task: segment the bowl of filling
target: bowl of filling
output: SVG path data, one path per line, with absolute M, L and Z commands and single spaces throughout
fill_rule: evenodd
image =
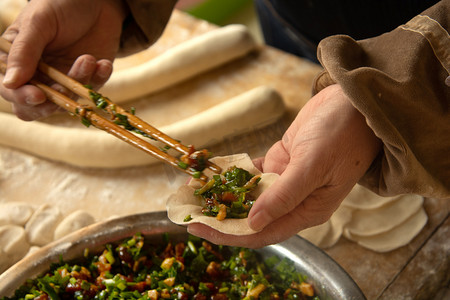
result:
M 185 227 L 174 224 L 168 219 L 166 211 L 137 214 L 113 219 L 88 226 L 50 244 L 29 255 L 0 275 L 0 299 L 204 299 L 365 299 L 363 293 L 347 273 L 323 251 L 300 237 L 296 236 L 281 243 L 254 250 L 244 248 L 215 245 L 187 233 Z

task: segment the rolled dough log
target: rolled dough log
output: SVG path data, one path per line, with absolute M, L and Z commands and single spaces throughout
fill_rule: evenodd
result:
M 2 33 L 14 20 L 26 4 L 28 0 L 3 0 L 1 1 L 0 2 L 0 33 Z
M 123 69 L 113 73 L 110 79 L 100 91 L 104 95 L 113 98 L 115 103 L 119 103 L 139 97 L 163 89 L 201 73 L 219 66 L 244 55 L 256 48 L 257 44 L 248 30 L 244 25 L 235 24 L 219 28 L 196 37 L 171 48 L 163 54 L 155 58 L 144 63 L 131 68 Z
M 61 221 L 62 215 L 60 211 L 57 207 L 46 204 L 44 204 L 37 209 L 25 226 L 25 231 L 27 235 L 28 240 L 32 245 L 43 246 L 47 244 L 53 240 L 55 229 L 59 222 Z
M 3 112 L 12 113 L 12 108 L 10 103 L 5 100 L 0 96 L 0 112 Z
M 54 234 L 54 238 L 55 240 L 65 236 L 75 231 L 91 224 L 95 222 L 95 220 L 93 216 L 87 212 L 82 210 L 77 210 L 64 218 L 61 222 L 56 228 Z
M 32 215 L 34 211 L 34 207 L 28 203 L 18 202 L 9 202 L 7 203 L 0 203 L 0 226 L 3 225 L 13 224 L 16 225 L 24 225 L 29 219 Z
M 10 114 L 0 113 L 0 143 L 38 156 L 82 167 L 112 168 L 145 165 L 154 163 L 158 161 L 149 155 L 106 133 L 95 128 L 65 128 L 46 124 L 39 122 L 25 122 Z M 284 114 L 285 108 L 282 98 L 274 89 L 264 86 L 260 86 L 191 117 L 158 129 L 166 134 L 187 144 L 195 145 L 197 149 L 219 142 L 227 138 L 266 126 L 274 122 Z

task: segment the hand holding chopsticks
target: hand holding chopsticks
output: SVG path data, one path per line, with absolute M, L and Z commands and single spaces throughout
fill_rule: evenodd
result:
M 222 169 L 208 161 L 208 154 L 206 150 L 199 151 L 195 151 L 193 147 L 186 146 L 168 136 L 142 120 L 133 114 L 120 107 L 101 95 L 41 61 L 38 65 L 38 70 L 42 73 L 80 97 L 94 102 L 95 107 L 88 106 L 80 104 L 61 93 L 44 84 L 36 79 L 32 79 L 30 83 L 38 87 L 44 92 L 48 99 L 72 114 L 78 116 L 87 125 L 92 125 L 109 133 L 139 149 L 175 167 L 192 176 L 206 181 L 206 177 L 202 172 L 205 167 L 210 169 L 215 173 L 220 173 Z M 169 147 L 178 151 L 183 154 L 182 159 L 171 156 L 165 151 L 132 133 L 138 133 L 144 136 L 161 142 L 165 144 Z M 9 53 L 10 43 L 4 39 L 0 37 L 0 50 Z M 101 109 L 111 115 L 112 121 L 108 120 L 94 111 L 96 109 Z M 6 73 L 6 63 L 0 60 L 0 72 Z

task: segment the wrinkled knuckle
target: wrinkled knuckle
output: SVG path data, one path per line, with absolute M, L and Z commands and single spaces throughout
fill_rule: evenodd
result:
M 296 205 L 295 200 L 295 193 L 290 189 L 284 189 L 280 191 L 278 191 L 274 196 L 273 194 L 274 202 L 273 200 L 274 205 L 273 209 L 268 210 L 268 212 L 274 219 L 278 217 L 280 213 L 287 213 L 291 211 L 295 208 Z

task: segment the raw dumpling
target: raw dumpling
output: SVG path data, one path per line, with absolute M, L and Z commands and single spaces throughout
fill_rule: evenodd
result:
M 55 240 L 65 236 L 75 231 L 91 224 L 95 222 L 94 217 L 87 212 L 82 210 L 78 210 L 66 216 L 56 228 L 54 235 Z

